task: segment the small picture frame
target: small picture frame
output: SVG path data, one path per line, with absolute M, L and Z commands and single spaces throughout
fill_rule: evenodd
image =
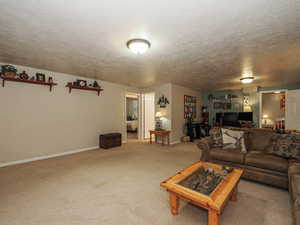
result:
M 226 110 L 230 110 L 231 108 L 231 103 L 223 103 L 223 109 Z
M 45 82 L 46 80 L 45 74 L 40 73 L 36 73 L 36 81 L 38 81 Z
M 214 102 L 213 107 L 215 109 L 223 109 L 224 107 L 223 108 L 223 103 L 221 102 Z

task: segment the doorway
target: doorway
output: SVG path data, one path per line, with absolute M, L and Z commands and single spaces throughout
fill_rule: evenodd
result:
M 285 104 L 286 96 L 286 90 L 275 90 L 271 91 L 264 91 L 260 92 L 260 128 L 264 128 L 278 130 L 284 130 L 285 128 L 286 108 Z
M 139 94 L 131 93 L 127 93 L 126 96 L 126 121 L 127 139 L 130 140 L 138 140 L 139 134 Z

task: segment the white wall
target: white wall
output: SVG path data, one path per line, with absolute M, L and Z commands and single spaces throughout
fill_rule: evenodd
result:
M 172 101 L 172 94 L 171 89 L 172 85 L 171 83 L 167 83 L 167 84 L 162 85 L 155 88 L 155 113 L 157 112 L 161 112 L 163 116 L 161 119 L 162 121 L 162 128 L 168 130 L 172 130 L 172 122 L 171 124 L 172 118 L 172 105 L 171 107 Z M 160 107 L 157 103 L 159 99 L 163 94 L 168 100 L 170 104 L 167 104 L 165 108 L 160 108 Z
M 45 73 L 47 77 L 52 76 L 59 85 L 54 87 L 52 92 L 49 92 L 49 87 L 24 83 L 6 82 L 5 88 L 0 87 L 0 100 L 1 104 L 0 117 L 0 163 L 4 163 L 14 161 L 66 152 L 84 148 L 91 148 L 98 145 L 98 138 L 99 134 L 109 132 L 121 132 L 123 136 L 123 140 L 126 139 L 125 108 L 125 95 L 126 91 L 139 91 L 125 86 L 103 81 L 98 81 L 104 90 L 99 97 L 95 92 L 77 90 L 73 90 L 69 95 L 68 90 L 65 86 L 67 82 L 71 82 L 81 77 L 20 66 L 16 66 L 19 72 L 25 70 L 31 77 L 37 72 Z M 89 80 L 86 77 L 81 79 Z

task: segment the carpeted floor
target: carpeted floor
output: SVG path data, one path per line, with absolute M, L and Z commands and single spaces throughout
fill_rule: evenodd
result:
M 73 155 L 4 168 L 0 168 L 0 225 L 7 225 L 207 225 L 207 211 L 182 202 L 178 216 L 170 215 L 167 191 L 159 186 L 160 182 L 173 175 L 178 171 L 199 159 L 199 152 L 195 144 L 179 144 L 170 147 L 145 143 L 132 142 L 111 150 L 96 150 Z M 292 225 L 291 211 L 288 192 L 283 190 L 247 181 L 241 181 L 237 202 L 229 202 L 221 218 L 221 225 Z

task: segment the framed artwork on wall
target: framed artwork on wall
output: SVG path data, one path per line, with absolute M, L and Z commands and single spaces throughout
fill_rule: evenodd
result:
M 231 103 L 223 103 L 223 109 L 226 110 L 230 110 L 231 108 Z
M 195 96 L 192 96 L 184 95 L 184 119 L 195 119 L 197 114 L 196 113 L 196 106 L 197 100 Z
M 214 102 L 213 107 L 215 109 L 223 109 L 223 103 L 221 102 Z

